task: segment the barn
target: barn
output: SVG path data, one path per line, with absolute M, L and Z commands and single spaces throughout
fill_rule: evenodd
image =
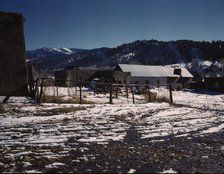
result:
M 58 86 L 67 86 L 68 78 L 69 71 L 67 70 L 58 70 L 60 71 L 55 71 L 54 73 L 55 81 L 55 85 Z
M 78 86 L 79 84 L 89 80 L 89 79 L 97 70 L 96 68 L 88 67 L 73 67 L 75 68 L 71 68 L 63 70 L 55 71 L 54 75 L 55 79 L 55 84 L 58 86 Z
M 85 82 L 88 83 L 90 83 L 93 79 L 97 78 L 100 79 L 101 82 L 109 82 L 114 81 L 113 68 L 109 67 L 75 67 L 71 68 L 59 71 L 55 71 L 55 81 L 58 86 L 78 86 L 81 82 L 83 86 Z
M 81 83 L 83 84 L 83 82 L 89 81 L 89 79 L 98 69 L 94 67 L 77 67 L 69 70 L 68 78 L 70 86 L 78 86 L 80 82 Z
M 80 81 L 81 83 L 86 82 L 90 82 L 95 79 L 99 79 L 100 82 L 109 83 L 117 83 L 124 84 L 128 83 L 143 84 L 148 84 L 151 86 L 164 86 L 168 85 L 172 83 L 174 88 L 182 88 L 186 86 L 191 80 L 193 76 L 191 74 L 186 68 L 181 68 L 165 66 L 153 66 L 145 65 L 123 64 L 119 64 L 114 67 L 103 67 L 99 68 L 91 67 L 78 67 L 55 72 L 55 79 L 56 83 L 60 86 L 78 86 Z
M 187 83 L 191 80 L 193 76 L 191 74 L 186 68 L 177 68 L 165 66 L 158 66 L 144 65 L 124 64 L 118 64 L 115 68 L 114 70 L 117 71 L 128 73 L 130 73 L 128 77 L 127 78 L 127 83 L 146 84 L 150 84 L 151 86 L 166 85 L 170 84 L 171 83 L 176 83 L 174 84 L 181 83 L 179 84 Z
M 1 81 L 0 86 L 0 96 L 27 96 L 28 92 L 28 78 L 27 73 L 26 54 L 25 50 L 24 29 L 24 18 L 22 14 L 4 12 L 0 12 L 0 69 L 0 77 Z

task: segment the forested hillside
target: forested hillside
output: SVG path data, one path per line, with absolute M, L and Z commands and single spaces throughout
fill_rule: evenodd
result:
M 35 50 L 27 51 L 27 55 L 28 61 L 33 63 L 36 66 L 47 71 L 51 71 L 59 69 L 63 69 L 67 67 L 80 66 L 107 66 L 114 65 L 120 63 L 140 64 L 151 65 L 164 65 L 180 63 L 189 65 L 193 61 L 194 63 L 196 59 L 198 61 L 221 62 L 224 58 L 224 41 L 214 41 L 210 42 L 204 41 L 194 41 L 188 40 L 168 41 L 146 40 L 138 40 L 133 42 L 123 44 L 114 48 L 98 48 L 89 50 L 85 49 L 63 48 L 59 49 L 55 48 L 44 48 Z

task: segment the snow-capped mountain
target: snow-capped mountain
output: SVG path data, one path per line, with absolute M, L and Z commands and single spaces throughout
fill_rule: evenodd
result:
M 195 71 L 205 71 L 206 67 L 215 66 L 214 62 L 220 62 L 224 57 L 224 42 L 220 41 L 206 42 L 200 42 L 188 40 L 170 41 L 166 42 L 154 40 L 140 40 L 129 43 L 123 44 L 115 48 L 98 48 L 89 50 L 85 49 L 63 48 L 44 48 L 33 50 L 27 51 L 27 60 L 39 68 L 46 71 L 53 71 L 59 69 L 63 69 L 68 67 L 87 66 L 110 66 L 115 65 L 119 63 L 126 63 L 152 65 L 166 65 L 180 63 L 185 64 L 190 70 Z
M 44 47 L 39 49 L 33 50 L 29 50 L 27 51 L 27 55 L 28 61 L 30 61 L 38 59 L 46 58 L 46 59 L 50 57 L 56 56 L 60 56 L 69 55 L 82 52 L 82 51 L 86 51 L 83 49 L 74 49 L 74 48 L 72 49 L 63 47 L 61 48 L 50 48 Z

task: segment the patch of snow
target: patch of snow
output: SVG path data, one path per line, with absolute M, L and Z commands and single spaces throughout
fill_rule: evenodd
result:
M 179 172 L 175 171 L 171 168 L 167 170 L 162 171 L 164 172 L 158 172 L 161 173 L 177 173 Z
M 221 150 L 224 151 L 224 146 L 221 146 Z
M 135 53 L 131 53 L 133 52 L 126 54 L 125 54 L 119 57 L 117 61 L 119 62 L 128 61 L 133 57 L 135 56 Z
M 33 165 L 29 162 L 22 162 L 23 167 L 25 168 Z
M 71 54 L 73 53 L 73 51 L 67 48 L 63 47 L 59 50 L 64 51 L 64 53 Z
M 217 126 L 211 127 L 206 130 L 204 130 L 203 129 L 202 134 L 213 133 L 218 132 L 223 129 L 224 129 L 224 123 L 222 124 L 221 124 Z
M 43 172 L 36 170 L 28 170 L 24 171 L 24 173 L 43 173 Z
M 63 163 L 56 162 L 45 166 L 45 168 L 51 169 L 52 168 L 56 168 L 65 166 L 65 164 Z
M 53 52 L 55 54 L 63 53 L 64 54 L 68 54 L 69 55 L 73 53 L 73 51 L 71 49 L 63 47 L 61 48 L 44 48 L 46 47 L 42 48 L 42 50 L 49 52 Z M 41 55 L 38 56 L 41 57 Z
M 135 173 L 137 171 L 135 169 L 131 169 L 126 173 Z
M 207 68 L 211 66 L 212 64 L 212 62 L 210 61 L 202 61 L 201 63 L 200 61 L 200 66 L 205 67 L 203 68 Z

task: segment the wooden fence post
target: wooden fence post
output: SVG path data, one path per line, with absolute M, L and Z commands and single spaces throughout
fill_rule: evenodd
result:
M 59 94 L 58 83 L 56 87 L 57 96 L 59 96 Z
M 28 64 L 27 67 L 28 71 L 28 75 L 29 89 L 29 94 L 31 98 L 35 98 L 35 92 L 36 94 L 34 80 L 33 72 L 33 68 L 31 64 Z
M 43 92 L 43 87 L 44 79 L 42 77 L 40 87 L 40 93 L 38 97 L 38 103 L 42 102 L 41 101 L 42 96 Z
M 112 104 L 112 98 L 113 88 L 113 84 L 111 82 L 110 87 L 110 96 L 109 103 Z
M 118 93 L 119 87 L 120 86 L 116 85 L 116 98 L 118 98 Z
M 131 90 L 133 103 L 134 105 L 135 103 L 134 93 L 133 86 L 131 86 Z
M 77 95 L 77 84 L 75 82 L 74 86 L 75 84 L 75 95 Z
M 150 86 L 147 87 L 148 98 L 148 102 L 151 102 L 151 97 L 150 90 Z
M 125 86 L 126 90 L 126 97 L 129 98 L 128 91 L 128 86 L 127 85 Z
M 67 90 L 68 96 L 70 96 L 69 83 L 68 81 L 67 86 Z
M 38 83 L 39 79 L 36 79 L 35 84 L 36 96 L 37 102 L 39 98 L 39 90 Z
M 79 103 L 82 104 L 82 87 L 80 81 L 79 84 L 79 90 L 80 94 L 79 97 L 80 95 Z
M 172 84 L 170 84 L 169 87 L 170 99 L 170 103 L 173 104 L 173 100 L 172 91 Z
M 94 97 L 96 94 L 96 83 L 93 84 L 94 92 Z

